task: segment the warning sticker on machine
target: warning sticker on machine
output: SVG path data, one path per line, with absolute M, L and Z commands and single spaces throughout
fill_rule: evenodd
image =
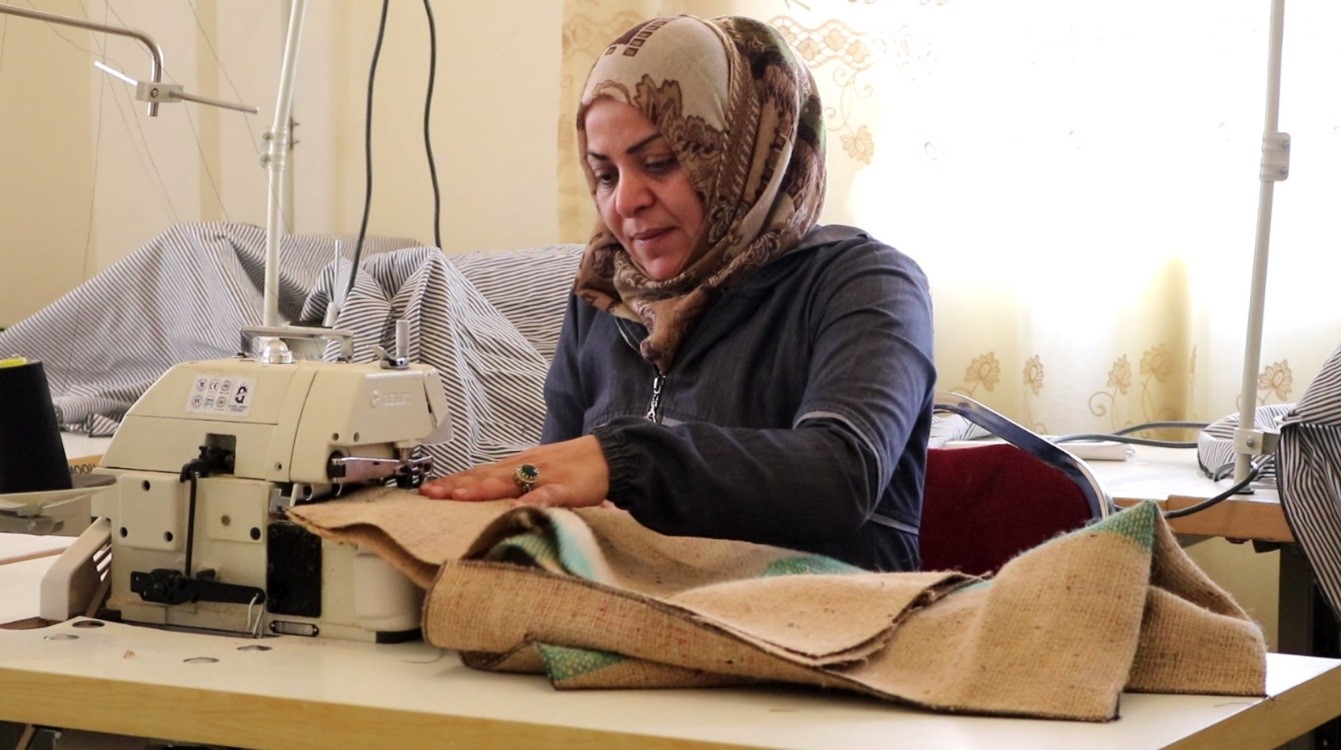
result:
M 187 400 L 186 411 L 190 413 L 243 416 L 247 414 L 251 405 L 256 384 L 256 378 L 239 378 L 231 376 L 216 376 L 200 375 L 195 380 Z

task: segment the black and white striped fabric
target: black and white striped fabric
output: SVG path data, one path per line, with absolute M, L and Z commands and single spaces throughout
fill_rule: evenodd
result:
M 553 353 L 582 246 L 572 245 L 538 250 L 477 253 L 449 258 L 434 248 L 418 248 L 377 255 L 364 260 L 335 326 L 354 331 L 354 361 L 375 361 L 377 345 L 390 352 L 394 347 L 394 320 L 407 320 L 410 325 L 410 360 L 434 366 L 441 374 L 454 428 L 448 442 L 427 446 L 434 459 L 434 475 L 501 459 L 538 442 L 545 412 L 543 383 Z M 306 321 L 320 321 L 337 279 L 334 267 L 324 271 L 301 316 Z M 326 349 L 328 359 L 338 353 L 334 342 Z
M 1197 457 L 1200 468 L 1208 476 L 1213 476 L 1235 461 L 1236 455 L 1233 442 L 1234 434 L 1240 424 L 1240 414 L 1234 413 L 1213 422 L 1199 433 L 1197 443 Z M 1254 429 L 1277 433 L 1286 416 L 1296 407 L 1294 403 L 1258 406 L 1254 411 L 1253 423 Z M 1259 479 L 1265 481 L 1274 478 L 1276 472 L 1274 456 L 1267 454 L 1261 462 Z
M 928 448 L 942 448 L 952 442 L 973 440 L 994 435 L 988 430 L 971 422 L 962 415 L 945 412 L 933 412 Z
M 475 288 L 487 300 L 534 346 L 547 362 L 553 359 L 560 333 L 562 321 L 584 246 L 575 244 L 528 250 L 494 250 L 449 256 L 449 260 Z
M 1287 521 L 1314 573 L 1319 585 L 1334 613 L 1341 613 L 1341 347 L 1324 364 L 1321 372 L 1307 389 L 1294 409 L 1283 422 L 1276 456 L 1279 494 Z
M 42 360 L 62 428 L 98 436 L 111 435 L 125 411 L 164 372 L 176 362 L 236 355 L 241 327 L 261 324 L 264 278 L 265 232 L 259 227 L 226 223 L 199 223 L 173 226 L 130 255 L 29 318 L 0 333 L 0 353 Z M 289 320 L 298 314 L 319 272 L 333 260 L 336 237 L 287 237 L 280 248 L 280 314 Z M 368 243 L 365 252 L 375 253 L 416 244 L 406 239 L 378 238 Z
M 432 449 L 438 473 L 501 457 L 537 441 L 544 414 L 542 387 L 582 248 L 576 245 L 530 250 L 480 252 L 451 257 L 406 239 L 378 237 L 365 240 L 362 267 L 335 325 L 355 331 L 355 360 L 375 359 L 374 344 L 391 350 L 395 318 L 411 321 L 411 359 L 436 366 L 443 378 L 455 428 L 451 442 Z M 177 225 L 37 314 L 0 333 L 0 353 L 43 360 L 62 427 L 98 436 L 112 435 L 121 416 L 162 373 L 180 361 L 233 356 L 238 349 L 240 328 L 262 322 L 265 231 L 254 226 L 220 223 Z M 334 251 L 339 239 L 349 254 L 353 238 L 286 236 L 280 251 L 280 317 L 310 325 L 321 322 L 337 278 Z

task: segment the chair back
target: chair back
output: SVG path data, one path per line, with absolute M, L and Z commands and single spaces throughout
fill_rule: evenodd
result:
M 954 394 L 937 394 L 936 411 L 960 415 L 1004 441 L 966 447 L 937 447 L 928 450 L 920 539 L 922 566 L 925 570 L 956 570 L 975 575 L 991 575 L 1012 557 L 1063 532 L 1074 530 L 1108 515 L 1112 502 L 1084 463 L 1065 450 L 972 399 Z

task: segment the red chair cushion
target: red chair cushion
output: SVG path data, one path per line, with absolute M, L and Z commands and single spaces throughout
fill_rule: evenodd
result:
M 1078 528 L 1091 521 L 1091 510 L 1080 488 L 1061 471 L 1011 444 L 990 444 L 981 446 L 929 449 L 920 532 L 921 565 L 924 570 L 957 570 L 978 576 L 992 573 L 1018 553 L 1035 546 L 1060 533 Z

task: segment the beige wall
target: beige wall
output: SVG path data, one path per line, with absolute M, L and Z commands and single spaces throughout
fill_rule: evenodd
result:
M 93 142 L 88 129 L 90 102 L 81 85 L 73 92 L 70 84 L 87 78 L 88 58 L 33 21 L 0 18 L 0 119 L 0 325 L 7 325 L 78 283 L 85 276 L 87 263 L 85 250 L 90 208 Z M 78 5 L 74 0 L 47 4 L 63 11 Z
M 91 67 L 103 44 L 108 63 L 136 78 L 148 77 L 148 56 L 132 41 L 0 14 L 0 165 L 0 325 L 11 325 L 128 254 L 174 222 L 222 219 L 265 225 L 267 177 L 258 160 L 273 117 L 286 12 L 272 0 L 198 0 L 193 3 L 123 0 L 118 3 L 34 0 L 34 8 L 142 29 L 164 50 L 168 79 L 183 84 L 188 92 L 259 106 L 261 114 L 249 116 L 187 103 L 163 106 L 159 118 L 149 118 L 126 86 Z M 548 244 L 557 240 L 555 127 L 562 4 L 515 0 L 437 4 L 438 61 L 431 134 L 442 197 L 442 245 L 448 252 Z M 380 3 L 312 2 L 308 6 L 299 58 L 294 110 L 298 144 L 291 162 L 294 175 L 294 232 L 353 233 L 359 229 L 364 195 L 364 101 Z M 427 82 L 428 35 L 422 3 L 392 3 L 378 71 L 373 126 L 373 199 L 368 231 L 434 242 L 432 193 L 422 135 L 423 104 Z

